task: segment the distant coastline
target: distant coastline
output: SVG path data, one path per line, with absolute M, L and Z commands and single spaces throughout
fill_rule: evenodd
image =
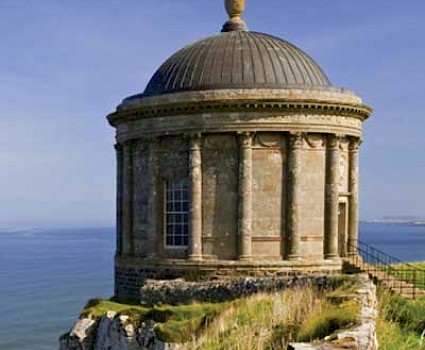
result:
M 407 218 L 382 218 L 380 219 L 364 220 L 360 223 L 377 224 L 397 225 L 410 226 L 425 226 L 425 219 Z

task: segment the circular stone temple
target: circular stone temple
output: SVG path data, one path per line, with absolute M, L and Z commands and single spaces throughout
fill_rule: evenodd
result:
M 268 276 L 301 273 L 331 273 L 341 270 L 341 258 L 354 253 L 358 237 L 358 150 L 362 136 L 362 123 L 372 112 L 353 92 L 332 86 L 322 69 L 303 51 L 286 41 L 267 34 L 249 32 L 241 16 L 245 2 L 227 0 L 226 4 L 229 17 L 221 33 L 187 46 L 170 57 L 154 74 L 143 93 L 126 98 L 107 119 L 116 128 L 117 180 L 117 240 L 115 282 L 115 294 L 119 297 L 137 297 L 138 290 L 146 278 L 222 278 L 240 276 Z

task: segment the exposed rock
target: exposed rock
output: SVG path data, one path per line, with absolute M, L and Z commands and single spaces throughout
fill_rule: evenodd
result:
M 90 318 L 82 318 L 77 321 L 72 329 L 68 335 L 61 337 L 60 342 L 60 350 L 91 350 L 95 339 L 95 334 L 96 322 Z
M 85 318 L 78 320 L 69 334 L 60 339 L 60 350 L 185 350 L 185 345 L 164 343 L 156 338 L 154 327 L 155 323 L 152 321 L 142 322 L 138 328 L 131 323 L 129 317 L 124 315 L 117 315 L 117 312 L 108 311 L 106 315 L 102 316 L 97 322 L 89 318 Z

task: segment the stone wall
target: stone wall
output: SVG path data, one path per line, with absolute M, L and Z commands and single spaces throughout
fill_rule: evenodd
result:
M 301 245 L 302 257 L 308 259 L 323 258 L 324 223 L 325 181 L 325 157 L 324 136 L 311 134 L 305 136 L 304 144 L 301 153 L 302 172 L 299 182 L 301 196 L 300 223 Z
M 259 293 L 267 293 L 279 291 L 297 286 L 308 285 L 313 285 L 323 289 L 334 289 L 338 281 L 332 278 L 325 276 L 300 276 L 302 277 L 282 278 L 249 278 L 218 281 L 192 282 L 187 282 L 183 280 L 166 281 L 156 280 L 147 280 L 140 290 L 140 300 L 142 305 L 151 306 L 165 304 L 175 305 L 196 303 L 209 302 L 214 303 L 228 301 L 248 296 Z
M 259 133 L 254 137 L 252 174 L 253 180 L 252 192 L 253 200 L 252 243 L 253 255 L 261 259 L 283 259 L 285 255 L 286 223 L 286 209 L 287 187 L 286 161 L 287 157 L 286 140 L 284 134 L 276 133 Z
M 202 150 L 202 213 L 203 252 L 206 257 L 228 260 L 237 259 L 237 241 L 238 195 L 238 164 L 237 141 L 236 134 L 224 134 L 220 135 L 206 135 L 203 141 Z

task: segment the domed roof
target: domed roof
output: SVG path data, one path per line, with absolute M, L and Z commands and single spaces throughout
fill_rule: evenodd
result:
M 241 88 L 276 89 L 293 87 L 304 88 L 332 86 L 324 73 L 314 60 L 301 50 L 287 41 L 266 34 L 239 30 L 221 33 L 204 39 L 182 49 L 170 57 L 155 73 L 148 84 L 142 96 L 144 97 L 186 91 L 195 91 L 219 89 L 237 89 Z

